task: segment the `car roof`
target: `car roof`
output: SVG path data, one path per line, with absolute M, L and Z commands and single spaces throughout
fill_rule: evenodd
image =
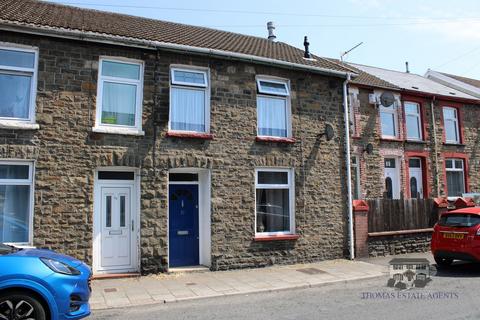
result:
M 464 208 L 451 211 L 444 213 L 447 214 L 473 214 L 480 215 L 480 207 L 472 207 L 468 208 Z

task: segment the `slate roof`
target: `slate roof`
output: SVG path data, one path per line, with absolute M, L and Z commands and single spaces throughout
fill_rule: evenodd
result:
M 47 28 L 60 31 L 75 31 L 90 32 L 100 35 L 114 36 L 172 44 L 211 49 L 243 54 L 251 56 L 272 59 L 279 61 L 293 63 L 305 66 L 340 72 L 353 72 L 348 67 L 342 66 L 327 59 L 315 56 L 315 61 L 302 58 L 305 51 L 282 42 L 275 42 L 262 38 L 208 28 L 157 20 L 134 16 L 101 11 L 81 8 L 33 0 L 0 0 L 0 26 L 18 26 L 38 28 Z M 299 36 L 299 42 L 303 41 L 303 37 Z
M 349 65 L 355 67 L 355 68 L 387 82 L 396 87 L 406 91 L 424 93 L 443 96 L 453 98 L 458 98 L 474 100 L 478 100 L 478 98 L 434 81 L 425 77 L 416 74 L 390 70 L 381 68 L 350 63 Z
M 454 79 L 460 81 L 478 88 L 480 88 L 480 80 L 459 76 L 441 72 L 438 72 L 446 76 Z
M 354 79 L 352 79 L 350 83 L 355 84 L 364 85 L 374 87 L 389 89 L 394 90 L 400 90 L 400 88 L 386 81 L 355 67 L 353 64 L 347 63 L 343 63 L 337 59 L 327 58 L 331 61 L 338 64 L 343 65 L 353 70 L 357 75 Z

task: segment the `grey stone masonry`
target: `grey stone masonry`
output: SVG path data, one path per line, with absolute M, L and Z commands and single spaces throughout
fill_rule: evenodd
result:
M 5 32 L 0 32 L 0 41 L 39 47 L 39 56 L 36 113 L 39 130 L 0 130 L 0 159 L 26 159 L 35 161 L 34 232 L 33 242 L 35 246 L 50 248 L 92 263 L 94 173 L 97 167 L 118 166 L 134 167 L 140 169 L 141 271 L 145 273 L 164 271 L 168 265 L 168 169 L 190 167 L 209 169 L 211 174 L 211 270 L 266 266 L 273 264 L 303 263 L 343 257 L 346 249 L 346 194 L 344 182 L 344 132 L 342 118 L 342 79 L 263 65 L 161 51 L 155 51 Z M 93 133 L 99 56 L 125 57 L 145 61 L 142 122 L 145 136 Z M 211 126 L 212 140 L 189 139 L 166 137 L 169 114 L 169 72 L 171 64 L 191 65 L 209 68 L 211 83 Z M 297 240 L 255 242 L 255 171 L 256 167 L 294 167 L 295 185 L 295 219 Z M 256 142 L 256 75 L 268 75 L 289 79 L 291 87 L 292 129 L 296 143 Z M 335 136 L 330 142 L 321 136 L 327 123 L 333 125 Z

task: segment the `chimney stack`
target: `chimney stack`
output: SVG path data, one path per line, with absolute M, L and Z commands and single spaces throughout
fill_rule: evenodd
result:
M 268 40 L 273 41 L 277 40 L 276 39 L 276 35 L 274 33 L 275 28 L 274 23 L 275 22 L 269 21 L 271 22 L 267 22 L 268 38 Z
M 313 58 L 312 57 L 309 51 L 309 47 L 310 43 L 309 43 L 306 35 L 304 38 L 304 44 L 303 42 L 305 49 L 304 54 L 304 58 L 311 59 L 309 58 Z
M 409 64 L 407 60 L 405 63 L 406 69 L 406 73 L 410 73 L 409 68 Z

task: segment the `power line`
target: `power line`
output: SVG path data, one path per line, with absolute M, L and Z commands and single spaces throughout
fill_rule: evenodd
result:
M 425 20 L 425 17 L 420 17 L 376 16 L 365 16 L 343 15 L 333 15 L 309 13 L 275 12 L 241 10 L 210 9 L 194 8 L 165 7 L 157 6 L 124 5 L 118 4 L 110 4 L 88 3 L 76 2 L 60 1 L 55 3 L 70 5 L 78 5 L 100 7 L 132 8 L 137 9 L 155 9 L 159 10 L 182 11 L 198 12 L 221 13 L 241 14 L 262 15 L 274 15 L 289 16 L 312 17 L 360 19 L 384 19 L 415 20 Z M 443 21 L 456 20 L 478 20 L 480 17 L 464 17 L 460 18 L 450 17 L 429 17 L 428 20 L 439 20 Z
M 474 48 L 460 55 L 449 60 L 442 64 L 435 67 L 435 69 L 437 69 L 444 66 L 456 61 L 470 54 L 479 50 L 480 50 L 480 46 L 475 48 Z

